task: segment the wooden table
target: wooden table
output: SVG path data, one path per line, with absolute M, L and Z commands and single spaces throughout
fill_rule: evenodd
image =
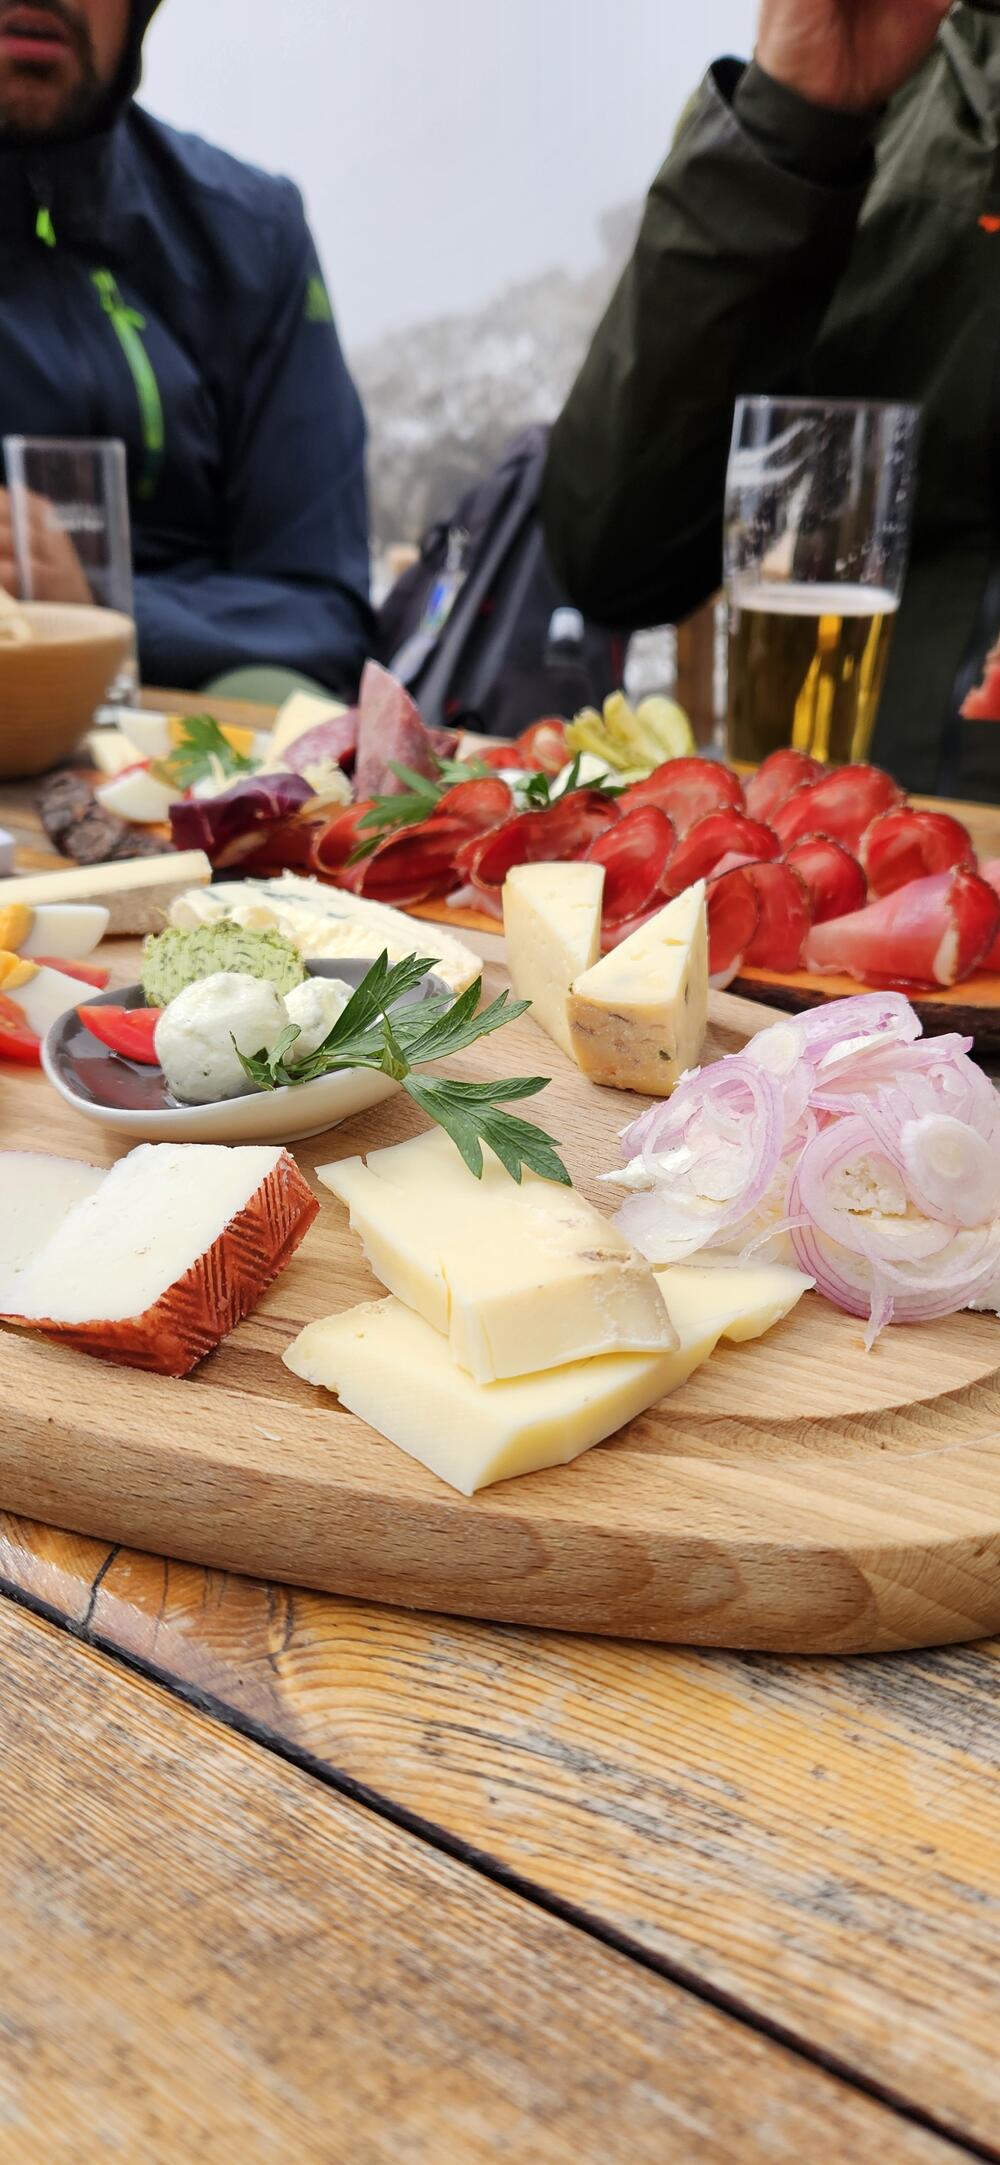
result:
M 1000 2159 L 1000 1645 L 848 1663 L 707 1654 L 533 1633 L 388 1610 L 241 1580 L 0 1517 L 0 1779 L 5 1930 L 0 1941 L 0 2162 L 161 2165 L 211 2158 L 223 2165 L 470 2165 L 507 2158 L 521 2165 L 618 2165 L 957 2165 L 962 2158 Z M 81 1363 L 81 1389 L 100 1389 L 100 1370 Z

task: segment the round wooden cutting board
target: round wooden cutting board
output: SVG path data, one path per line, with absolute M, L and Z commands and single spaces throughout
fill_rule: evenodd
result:
M 280 1355 L 303 1323 L 377 1293 L 341 1206 L 324 1189 L 320 1219 L 257 1313 L 191 1379 L 178 1383 L 110 1367 L 23 1333 L 0 1332 L 0 1507 L 80 1531 L 205 1564 L 379 1601 L 545 1627 L 710 1645 L 807 1653 L 851 1653 L 965 1640 L 1000 1629 L 1000 1321 L 968 1314 L 938 1325 L 890 1329 L 867 1356 L 858 1325 L 811 1295 L 788 1321 L 755 1345 L 722 1347 L 679 1393 L 567 1468 L 506 1483 L 467 1501 L 283 1367 Z M 532 1117 L 560 1138 L 576 1183 L 607 1210 L 610 1193 L 595 1178 L 617 1160 L 616 1136 L 638 1101 L 588 1086 L 527 1018 L 449 1066 L 473 1074 L 553 1073 Z M 108 1163 L 117 1153 L 101 1132 L 62 1106 L 39 1075 L 2 1071 L 2 1147 L 36 1147 Z M 422 1123 L 402 1096 L 295 1152 L 303 1168 L 402 1138 Z M 772 1015 L 720 994 L 708 1056 L 731 1050 Z

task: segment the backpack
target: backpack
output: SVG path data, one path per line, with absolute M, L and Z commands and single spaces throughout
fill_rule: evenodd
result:
M 600 707 L 607 694 L 621 685 L 626 641 L 615 633 L 585 624 L 568 674 L 546 660 L 553 614 L 568 601 L 548 563 L 538 512 L 549 431 L 538 425 L 512 438 L 493 470 L 463 495 L 450 518 L 433 525 L 422 538 L 419 560 L 402 575 L 384 601 L 377 620 L 376 656 L 409 689 L 428 727 L 451 726 L 509 738 L 541 718 L 588 704 Z

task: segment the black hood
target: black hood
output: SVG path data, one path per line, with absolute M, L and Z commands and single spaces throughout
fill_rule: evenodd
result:
M 140 83 L 142 70 L 142 44 L 147 30 L 161 0 L 133 0 L 127 44 L 116 83 L 109 97 L 105 121 L 113 117 L 136 91 Z

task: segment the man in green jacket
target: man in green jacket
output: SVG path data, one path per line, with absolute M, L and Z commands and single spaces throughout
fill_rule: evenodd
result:
M 734 400 L 747 391 L 912 401 L 923 407 L 919 479 L 911 560 L 872 751 L 909 789 L 1000 800 L 1000 724 L 961 722 L 958 711 L 1000 629 L 1000 0 L 763 0 L 754 63 L 718 62 L 685 114 L 674 148 L 652 187 L 635 250 L 553 434 L 544 494 L 544 518 L 554 561 L 581 609 L 606 622 L 631 628 L 685 617 L 721 583 L 723 495 Z

